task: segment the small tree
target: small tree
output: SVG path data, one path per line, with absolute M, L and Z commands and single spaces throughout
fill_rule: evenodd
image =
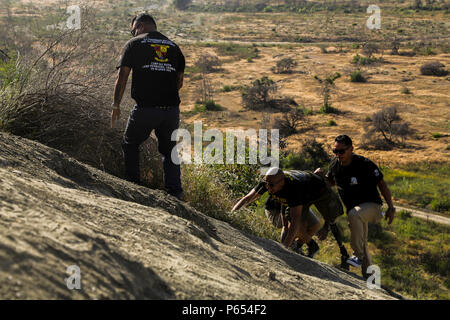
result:
M 403 121 L 400 116 L 396 107 L 384 107 L 381 111 L 377 112 L 372 115 L 371 124 L 365 128 L 365 133 L 363 137 L 363 145 L 372 145 L 378 148 L 391 148 L 399 143 L 403 145 L 407 137 L 413 134 L 413 132 L 408 123 Z M 382 143 L 380 143 L 379 137 L 382 136 Z
M 277 87 L 275 82 L 266 76 L 256 80 L 252 83 L 252 86 L 246 86 L 243 90 L 242 95 L 242 99 L 244 107 L 251 110 L 265 109 L 264 108 L 270 107 L 269 99 L 271 94 L 277 92 Z
M 323 97 L 323 105 L 321 109 L 324 113 L 333 113 L 337 111 L 336 109 L 332 108 L 330 102 L 329 103 L 331 91 L 335 88 L 335 84 L 334 82 L 337 78 L 342 77 L 340 73 L 336 72 L 335 74 L 331 75 L 330 75 L 324 79 L 319 78 L 316 74 L 313 78 L 318 81 L 318 82 L 321 86 L 320 91 Z

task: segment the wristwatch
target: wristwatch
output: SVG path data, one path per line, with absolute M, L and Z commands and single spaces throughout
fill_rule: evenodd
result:
M 115 106 L 114 101 L 111 105 L 112 109 L 115 110 L 120 110 L 120 106 Z

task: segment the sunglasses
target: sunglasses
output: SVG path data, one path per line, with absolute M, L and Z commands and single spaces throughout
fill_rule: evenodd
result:
M 267 181 L 264 181 L 266 185 L 267 186 L 272 188 L 276 185 L 280 183 L 282 181 L 275 182 L 275 183 Z
M 130 30 L 131 35 L 134 37 L 135 35 L 136 29 L 132 29 L 134 30 Z
M 333 150 L 332 148 L 332 152 L 335 154 L 338 154 L 343 155 L 349 148 L 342 149 L 338 149 L 334 148 Z

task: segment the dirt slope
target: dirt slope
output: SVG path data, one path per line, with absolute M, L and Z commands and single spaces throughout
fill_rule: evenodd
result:
M 322 263 L 308 259 L 288 251 L 275 242 L 247 235 L 222 222 L 209 218 L 162 192 L 135 186 L 78 162 L 60 152 L 37 143 L 0 132 L 0 299 L 258 299 L 392 299 L 384 290 L 369 290 L 362 280 Z M 66 268 L 71 265 L 79 265 L 81 272 L 81 290 L 68 290 L 66 286 Z M 274 272 L 275 277 L 269 277 L 269 271 Z

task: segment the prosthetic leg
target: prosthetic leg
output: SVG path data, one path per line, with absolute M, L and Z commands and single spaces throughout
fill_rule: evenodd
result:
M 330 228 L 337 243 L 339 247 L 341 255 L 341 264 L 340 266 L 342 269 L 349 270 L 349 264 L 346 262 L 349 257 L 348 253 L 345 247 L 342 242 L 342 236 L 340 231 L 335 221 L 334 223 L 330 224 Z

